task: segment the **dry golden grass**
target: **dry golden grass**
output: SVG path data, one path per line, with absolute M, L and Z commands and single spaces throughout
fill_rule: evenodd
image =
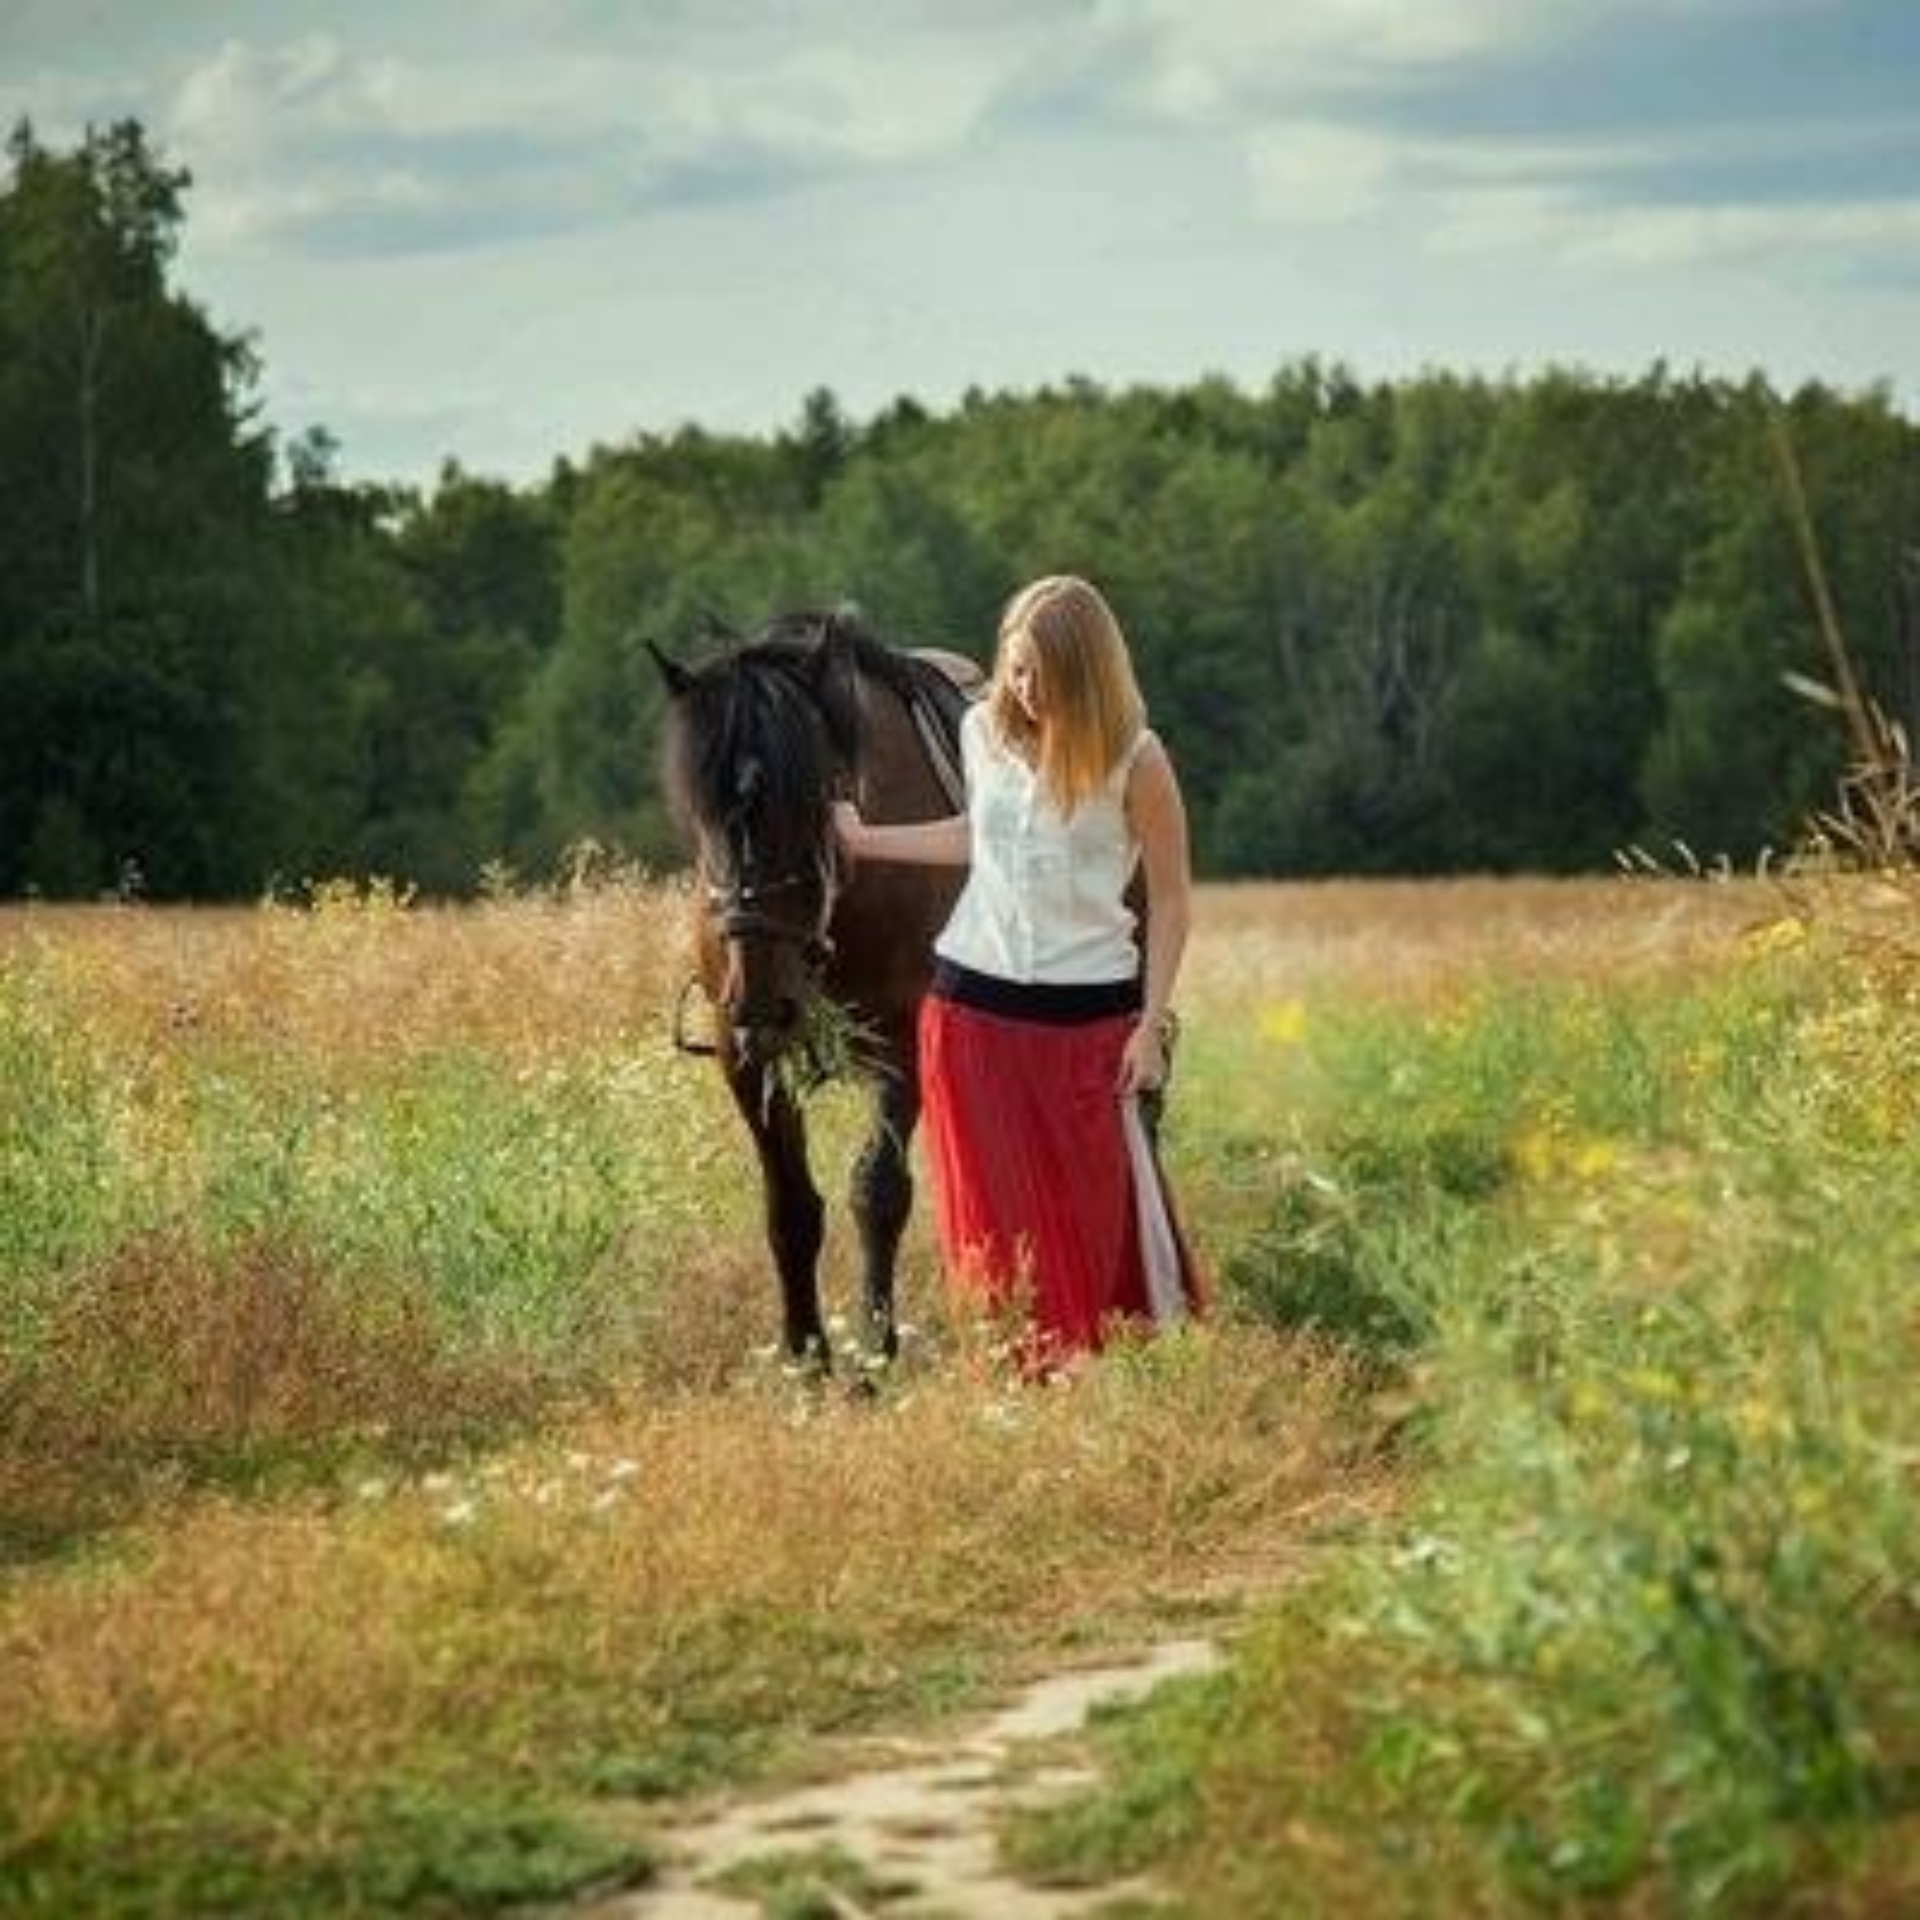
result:
M 383 890 L 322 890 L 309 910 L 14 909 L 0 914 L 0 966 L 64 1015 L 66 1041 L 124 1090 L 112 1108 L 126 1158 L 189 1208 L 209 1175 L 194 1134 L 190 1076 L 217 1073 L 274 1101 L 397 1083 L 447 1055 L 484 1059 L 535 1110 L 574 1063 L 631 1077 L 636 1148 L 685 1193 L 706 1230 L 677 1236 L 679 1266 L 669 1286 L 652 1279 L 659 1224 L 641 1212 L 600 1263 L 598 1361 L 575 1370 L 651 1392 L 713 1390 L 733 1380 L 777 1325 L 775 1292 L 754 1218 L 757 1181 L 746 1140 L 710 1067 L 672 1057 L 666 1038 L 687 955 L 686 893 L 679 883 L 624 882 L 449 910 L 412 908 Z M 184 1459 L 385 1433 L 400 1441 L 455 1434 L 522 1415 L 558 1382 L 555 1370 L 451 1342 L 415 1272 L 347 1270 L 285 1234 L 251 1234 L 240 1247 L 198 1247 L 189 1233 L 145 1231 L 63 1277 L 33 1358 L 0 1355 L 12 1412 L 0 1422 L 0 1492 L 30 1537 L 51 1533 L 64 1500 L 95 1515 L 120 1509 L 110 1480 L 163 1478 Z M 1203 886 L 1184 999 L 1198 1046 L 1175 1099 L 1171 1140 L 1203 1252 L 1214 1255 L 1246 1207 L 1215 1191 L 1204 1099 L 1216 1119 L 1284 1105 L 1300 997 L 1448 997 L 1488 975 L 1646 977 L 1704 966 L 1780 905 L 1773 890 L 1753 884 L 1600 881 Z M 838 1091 L 815 1110 L 819 1182 L 836 1203 L 864 1107 Z M 924 1205 L 906 1245 L 902 1289 L 908 1315 L 941 1344 L 943 1317 Z M 851 1318 L 854 1258 L 848 1221 L 833 1207 L 824 1283 Z M 49 1396 L 69 1382 L 68 1418 L 52 1419 Z
M 687 895 L 681 882 L 636 882 L 452 908 L 406 906 L 383 893 L 324 892 L 316 908 L 197 909 L 0 907 L 0 961 L 28 954 L 65 984 L 81 987 L 104 1035 L 159 1047 L 232 1044 L 287 1048 L 309 1059 L 406 1060 L 447 1046 L 491 1051 L 521 1061 L 664 1029 L 688 971 Z M 1415 993 L 1497 972 L 1502 978 L 1632 975 L 1693 966 L 1788 909 L 1787 897 L 1771 881 L 1603 880 L 1210 883 L 1199 888 L 1186 994 L 1200 1007 L 1246 980 L 1365 993 Z
M 14 1809 L 14 1848 L 67 1827 L 130 1769 L 178 1795 L 292 1767 L 319 1773 L 341 1797 L 416 1757 L 448 1752 L 512 1778 L 576 1779 L 603 1755 L 645 1753 L 715 1728 L 773 1737 L 827 1731 L 917 1700 L 932 1677 L 1019 1667 L 1066 1644 L 1122 1641 L 1264 1554 L 1271 1559 L 1377 1495 L 1352 1394 L 1337 1369 L 1304 1350 L 1244 1332 L 1196 1337 L 1060 1390 L 995 1389 L 947 1376 L 871 1405 L 771 1384 L 631 1408 L 436 1474 L 368 1477 L 335 1493 L 261 1504 L 203 1498 L 129 1537 L 110 1566 L 46 1571 L 0 1596 L 0 1774 Z
M 454 908 L 411 906 L 385 890 L 322 889 L 312 907 L 269 904 L 253 909 L 0 908 L 0 963 L 32 965 L 86 1004 L 102 1042 L 161 1059 L 180 1051 L 228 1049 L 283 1057 L 293 1066 L 389 1071 L 440 1049 L 475 1050 L 518 1063 L 546 1060 L 563 1051 L 614 1044 L 665 1020 L 688 966 L 687 896 L 680 884 L 633 881 Z
M 328 1268 L 298 1246 L 257 1239 L 213 1252 L 171 1234 L 138 1238 L 63 1280 L 30 1347 L 0 1352 L 0 1511 L 17 1540 L 51 1542 L 157 1503 L 171 1504 L 184 1485 L 201 1478 L 247 1479 L 293 1466 L 324 1470 L 352 1452 L 419 1456 L 523 1422 L 565 1387 L 554 1368 L 521 1354 L 458 1347 L 419 1290 L 379 1273 L 350 1275 Z
M 28 1688 L 16 1731 L 63 1725 L 62 1700 L 119 1700 L 136 1720 L 166 1695 L 169 1726 L 202 1711 L 193 1647 L 228 1645 L 238 1671 L 291 1661 L 299 1676 L 233 1690 L 218 1713 L 349 1696 L 380 1664 L 363 1643 L 392 1632 L 415 1658 L 448 1556 L 532 1553 L 552 1579 L 596 1586 L 590 1611 L 630 1622 L 757 1606 L 802 1607 L 859 1589 L 866 1618 L 997 1619 L 1004 1605 L 1063 1609 L 1121 1565 L 1180 1565 L 1197 1545 L 1191 1502 L 1214 1503 L 1202 1532 L 1221 1548 L 1292 1474 L 1348 1496 L 1364 1477 L 1333 1458 L 1332 1386 L 1307 1365 L 1297 1405 L 1237 1427 L 1238 1386 L 1216 1408 L 1166 1384 L 1104 1414 L 1122 1424 L 1100 1461 L 1085 1458 L 1084 1419 L 1105 1390 L 1092 1386 L 1068 1406 L 943 1377 L 947 1345 L 922 1209 L 907 1251 L 902 1293 L 924 1334 L 910 1349 L 906 1396 L 872 1412 L 768 1389 L 763 1356 L 778 1316 L 754 1213 L 752 1156 L 710 1068 L 666 1059 L 663 1033 L 684 968 L 684 894 L 674 886 L 623 885 L 569 896 L 421 912 L 379 894 L 324 896 L 313 911 L 22 910 L 7 916 L 0 951 L 18 987 L 68 1011 L 61 1033 L 135 1077 L 131 1152 L 184 1152 L 180 1086 L 189 1069 L 295 1090 L 399 1078 L 449 1052 L 538 1069 L 636 1052 L 698 1099 L 665 1104 L 660 1154 L 688 1153 L 688 1176 L 728 1197 L 723 1220 L 688 1252 L 671 1288 L 637 1289 L 606 1336 L 611 1362 L 582 1351 L 580 1373 L 598 1396 L 643 1405 L 635 1426 L 579 1429 L 580 1380 L 525 1356 L 454 1341 L 408 1272 L 348 1271 L 286 1237 L 207 1245 L 181 1232 L 142 1233 L 56 1277 L 7 1361 L 0 1485 L 17 1525 L 52 1539 L 154 1502 L 155 1539 L 137 1528 L 139 1577 L 72 1584 L 56 1566 L 17 1578 L 9 1601 L 10 1681 Z M 490 1504 L 485 1528 L 456 1535 L 418 1495 L 362 1507 L 309 1494 L 234 1500 L 191 1490 L 274 1462 L 406 1460 L 528 1419 L 544 1404 L 553 1448 L 648 1458 L 644 1489 L 622 1488 L 617 1516 L 568 1531 L 537 1502 Z M 859 1124 L 858 1102 L 838 1093 L 823 1108 L 822 1184 L 831 1189 Z M 305 1641 L 329 1634 L 326 1566 L 339 1561 L 370 1598 L 339 1601 L 339 1672 Z M 296 1630 L 259 1598 L 280 1578 L 301 1594 L 298 1659 L 279 1635 Z M 850 1292 L 851 1236 L 838 1215 L 827 1264 L 830 1294 Z M 1296 1363 L 1264 1345 L 1248 1391 L 1267 1396 Z M 504 1452 L 486 1471 L 516 1485 L 535 1474 L 534 1455 Z M 650 1222 L 637 1217 L 611 1268 L 647 1259 Z M 399 1679 L 366 1683 L 368 1720 Z M 40 1630 L 69 1606 L 107 1611 Z M 537 1070 L 525 1098 L 547 1097 Z
M 1593 879 L 1270 882 L 1208 885 L 1199 889 L 1195 939 L 1184 988 L 1203 1009 L 1256 987 L 1267 992 L 1335 992 L 1343 996 L 1427 998 L 1494 978 L 1504 983 L 1577 979 L 1600 982 L 1684 972 L 1725 956 L 1743 933 L 1780 917 L 1787 905 L 1777 886 L 1759 879 L 1717 880 L 1623 878 Z

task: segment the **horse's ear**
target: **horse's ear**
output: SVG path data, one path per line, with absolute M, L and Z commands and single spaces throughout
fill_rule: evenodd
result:
M 836 752 L 849 762 L 857 756 L 859 726 L 854 644 L 843 610 L 821 617 L 802 668 L 830 731 Z
M 693 683 L 693 674 L 666 654 L 650 638 L 645 641 L 646 650 L 653 660 L 670 695 L 675 698 L 683 696 Z
M 807 654 L 806 671 L 816 690 L 824 692 L 851 672 L 853 649 L 852 633 L 858 617 L 857 610 L 849 602 L 818 617 L 815 633 Z

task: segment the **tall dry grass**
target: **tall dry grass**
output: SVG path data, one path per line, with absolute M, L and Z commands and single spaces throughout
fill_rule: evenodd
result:
M 221 1908 L 234 1895 L 248 1911 L 385 1910 L 338 1894 L 394 1878 L 393 1854 L 424 1843 L 377 1817 L 397 1797 L 563 1799 L 591 1826 L 593 1803 L 626 1802 L 796 1760 L 808 1744 L 886 1713 L 921 1712 L 967 1698 L 986 1680 L 1083 1643 L 1121 1643 L 1303 1543 L 1372 1497 L 1363 1430 L 1339 1368 L 1252 1333 L 1167 1343 L 1063 1391 L 996 1388 L 948 1374 L 868 1406 L 773 1380 L 633 1406 L 423 1473 L 363 1468 L 328 1491 L 265 1500 L 203 1497 L 126 1536 L 109 1560 L 14 1581 L 0 1604 L 0 1686 L 11 1706 L 0 1732 L 0 1885 L 13 1912 Z
M 454 1438 L 622 1374 L 715 1376 L 714 1337 L 738 1359 L 742 1318 L 716 1289 L 703 1318 L 671 1310 L 679 1265 L 711 1263 L 716 1235 L 748 1261 L 751 1181 L 735 1181 L 742 1149 L 709 1075 L 672 1055 L 665 1020 L 683 970 L 682 895 L 671 887 L 623 884 L 454 912 L 416 910 L 387 890 L 324 889 L 307 911 L 272 904 L 251 913 L 17 910 L 0 942 L 0 1482 L 13 1488 L 0 1537 L 57 1533 L 58 1487 L 89 1487 L 89 1511 L 108 1510 L 121 1468 L 194 1473 L 272 1441 L 282 1455 L 335 1438 Z M 63 1380 L 74 1386 L 58 1419 L 49 1404 Z
M 421 906 L 389 885 L 326 884 L 302 902 L 272 900 L 252 909 L 158 910 L 137 905 L 0 907 L 0 957 L 10 974 L 24 971 L 46 989 L 84 1004 L 99 1045 L 161 1066 L 189 1057 L 276 1058 L 303 1075 L 389 1073 L 440 1050 L 478 1050 L 521 1067 L 583 1048 L 649 1042 L 686 967 L 686 895 L 676 883 L 632 879 L 496 899 L 461 908 Z
M 673 1055 L 667 1028 L 682 969 L 674 889 L 631 886 L 425 913 L 384 892 L 327 891 L 310 908 L 204 915 L 129 909 L 15 916 L 0 944 L 0 1516 L 13 1563 L 0 1589 L 0 1907 L 29 1912 L 467 1910 L 645 1864 L 632 1823 L 592 1809 L 790 1760 L 797 1745 L 876 1715 L 945 1705 L 1045 1650 L 1148 1631 L 1158 1613 L 1279 1560 L 1376 1499 L 1382 1480 L 1346 1369 L 1312 1345 L 1230 1328 L 1126 1355 L 1057 1396 L 1010 1383 L 993 1352 L 946 1324 L 922 1215 L 906 1252 L 907 1352 L 895 1382 L 859 1403 L 787 1380 L 769 1351 L 777 1320 L 749 1151 L 711 1067 Z M 837 1089 L 814 1103 L 823 1186 L 843 1188 L 863 1122 L 859 1101 Z M 837 1310 L 852 1304 L 851 1236 L 838 1229 L 825 1278 Z

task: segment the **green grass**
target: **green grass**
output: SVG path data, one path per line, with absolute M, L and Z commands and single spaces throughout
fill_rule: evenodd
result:
M 132 1781 L 133 1795 L 97 1805 L 91 1823 L 73 1822 L 41 1843 L 12 1848 L 0 1863 L 0 1911 L 63 1920 L 80 1911 L 108 1920 L 167 1913 L 261 1913 L 312 1918 L 403 1913 L 439 1917 L 498 1912 L 596 1887 L 643 1884 L 656 1870 L 646 1846 L 595 1827 L 572 1808 L 526 1792 L 396 1774 L 369 1791 L 339 1794 L 310 1779 L 251 1774 L 199 1783 L 190 1797 L 170 1796 L 159 1782 Z
M 1150 1708 L 1131 1703 L 1104 1709 L 1092 1719 L 1091 1736 L 1113 1784 L 1014 1813 L 1004 1822 L 998 1839 L 1003 1859 L 1018 1876 L 1037 1885 L 1098 1887 L 1150 1868 L 1190 1832 L 1197 1818 L 1200 1770 L 1195 1763 L 1217 1740 L 1231 1695 L 1223 1678 L 1212 1674 L 1165 1682 L 1152 1693 Z
M 554 1351 L 577 1347 L 625 1288 L 661 1281 L 717 1219 L 736 1232 L 750 1217 L 711 1111 L 711 1089 L 687 1067 L 639 1061 L 622 1052 L 529 1066 L 452 1050 L 412 1064 L 404 1074 L 329 1085 L 277 1063 L 191 1055 L 142 1067 L 104 1049 L 90 1035 L 86 1008 L 55 1003 L 23 1012 L 18 995 L 0 994 L 0 1263 L 18 1311 L 54 1276 L 114 1250 L 139 1231 L 185 1233 L 212 1249 L 271 1235 L 339 1267 L 409 1274 L 467 1339 Z M 166 1074 L 161 1096 L 148 1076 Z
M 852 1902 L 856 1911 L 882 1911 L 919 1891 L 911 1880 L 878 1874 L 842 1845 L 829 1842 L 806 1847 L 775 1850 L 743 1859 L 710 1876 L 706 1885 L 756 1900 L 766 1920 L 840 1920 Z
M 1767 958 L 1658 996 L 1572 986 L 1482 997 L 1464 1014 L 1359 1013 L 1316 1023 L 1310 1060 L 1291 1078 L 1298 1174 L 1229 1270 L 1245 1310 L 1329 1329 L 1387 1367 L 1416 1411 L 1419 1492 L 1396 1522 L 1330 1551 L 1241 1651 L 1219 1696 L 1169 1695 L 1117 1744 L 1113 1786 L 1015 1841 L 1043 1857 L 1162 1865 L 1199 1913 L 1464 1911 L 1593 1903 L 1656 1911 L 1772 1913 L 1811 1897 L 1824 1910 L 1875 1912 L 1916 1896 L 1912 1849 L 1920 1793 L 1920 1533 L 1914 1499 L 1920 1428 L 1913 1280 L 1920 1271 L 1920 1000 L 1904 976 L 1826 952 Z

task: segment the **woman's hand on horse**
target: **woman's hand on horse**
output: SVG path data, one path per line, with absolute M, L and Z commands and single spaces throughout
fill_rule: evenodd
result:
M 1168 1066 L 1166 1051 L 1158 1030 L 1148 1022 L 1137 1023 L 1125 1044 L 1120 1063 L 1117 1090 L 1122 1098 L 1157 1090 L 1165 1080 Z
M 832 827 L 841 849 L 854 860 L 943 866 L 966 865 L 970 857 L 970 829 L 965 813 L 937 820 L 896 823 L 868 823 L 852 802 L 833 802 Z
M 856 805 L 847 800 L 837 800 L 832 803 L 832 828 L 842 851 L 850 857 L 857 858 L 865 851 L 866 824 Z

